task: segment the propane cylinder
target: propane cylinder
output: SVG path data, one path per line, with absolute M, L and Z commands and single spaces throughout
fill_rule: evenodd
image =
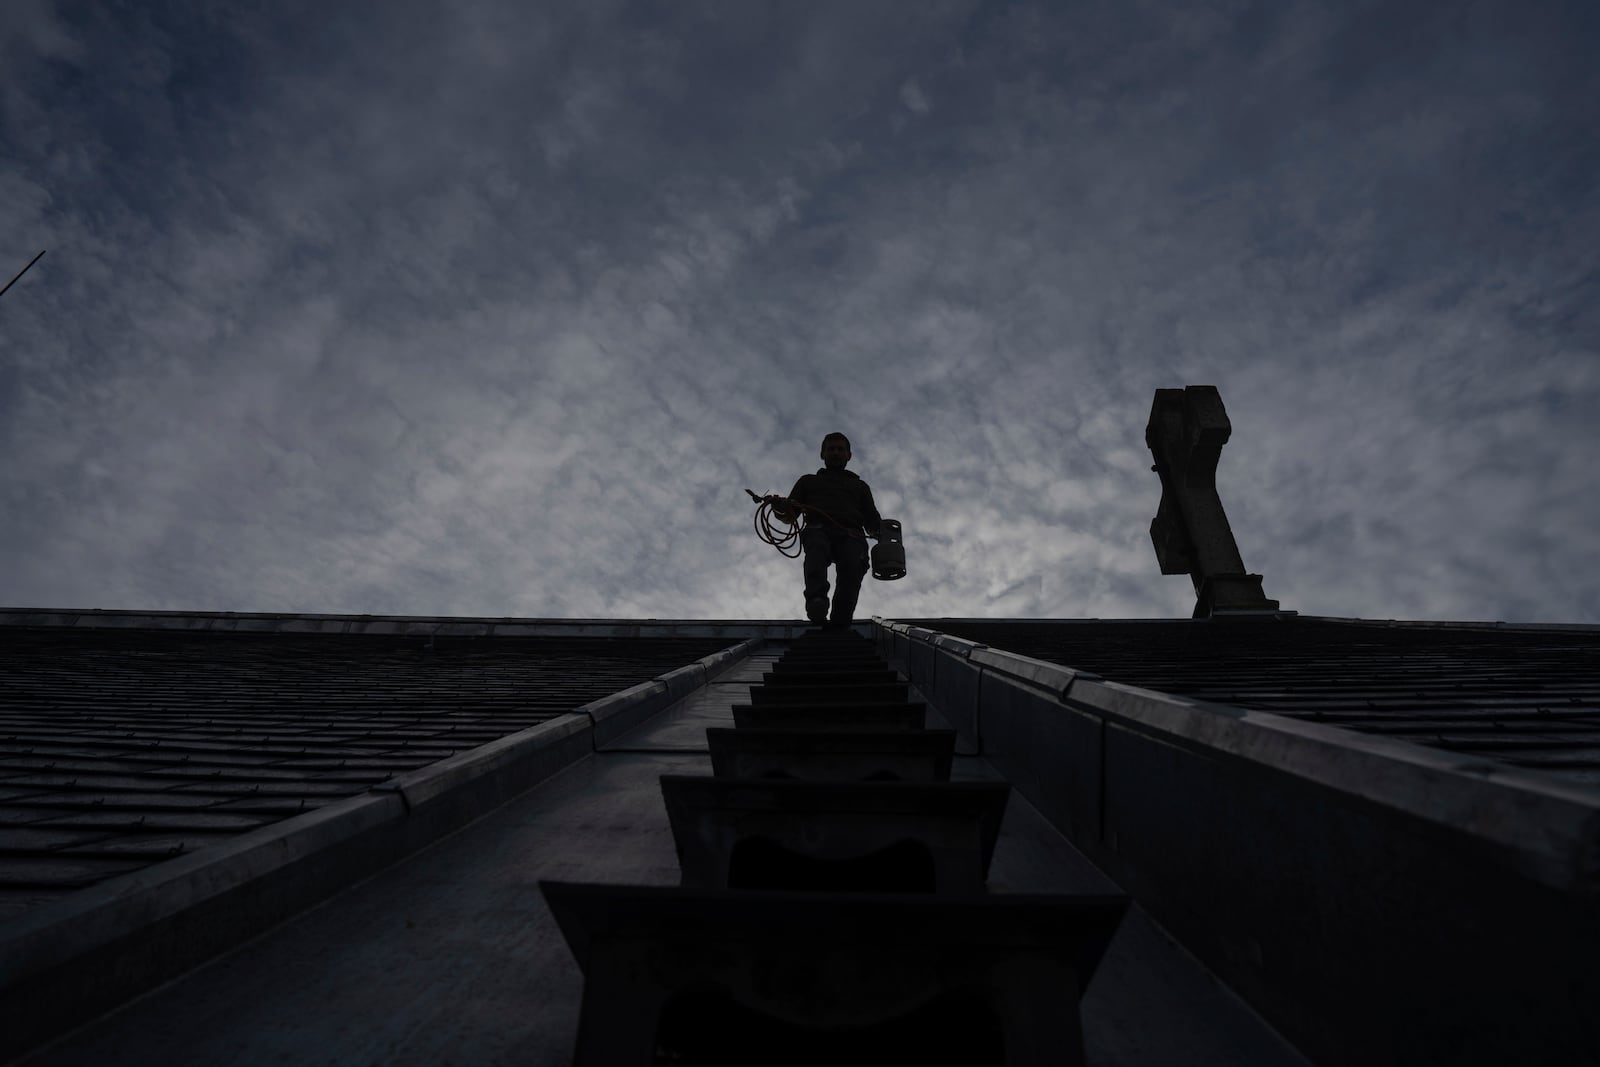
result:
M 871 576 L 878 580 L 889 581 L 903 578 L 906 573 L 901 524 L 896 520 L 882 519 L 876 542 L 871 551 Z

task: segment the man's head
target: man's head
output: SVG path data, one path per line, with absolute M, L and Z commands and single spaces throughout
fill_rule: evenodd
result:
M 842 433 L 834 432 L 826 435 L 823 440 L 820 451 L 821 458 L 828 469 L 844 469 L 852 456 L 849 439 Z

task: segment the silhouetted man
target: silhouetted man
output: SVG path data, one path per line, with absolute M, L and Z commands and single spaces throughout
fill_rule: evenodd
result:
M 800 476 L 786 500 L 774 501 L 774 511 L 780 520 L 793 521 L 803 515 L 805 522 L 801 535 L 807 618 L 842 629 L 850 624 L 863 579 L 870 567 L 866 533 L 877 534 L 881 520 L 868 485 L 846 467 L 853 454 L 847 436 L 835 432 L 823 438 L 820 454 L 825 466 L 814 474 Z M 831 563 L 835 568 L 836 583 L 830 620 L 827 569 Z

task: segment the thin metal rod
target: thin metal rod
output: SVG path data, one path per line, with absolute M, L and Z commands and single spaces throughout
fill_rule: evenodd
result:
M 37 255 L 12 278 L 0 292 L 0 296 L 3 296 L 6 291 L 24 274 L 44 255 L 46 250 L 41 250 Z

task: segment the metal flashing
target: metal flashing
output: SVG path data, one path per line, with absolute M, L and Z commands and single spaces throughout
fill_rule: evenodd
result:
M 1098 680 L 1073 690 L 1070 706 L 1104 715 L 1110 722 L 1136 727 L 1171 740 L 1183 740 L 1210 754 L 1231 756 L 1323 786 L 1411 817 L 1427 820 L 1442 831 L 1474 839 L 1523 874 L 1561 892 L 1600 892 L 1600 794 L 1490 761 L 1462 757 L 1391 738 L 1368 735 L 1255 710 L 1207 703 Z
M 1101 678 L 1075 678 L 1065 692 L 1055 685 L 1071 672 L 1057 664 L 1014 654 L 1003 671 L 935 646 L 922 628 L 884 624 L 878 642 L 917 687 L 1041 813 L 1215 973 L 1315 1062 L 1575 1062 L 1600 1034 L 1571 998 L 1600 981 L 1600 969 L 1590 948 L 1600 936 L 1600 790 L 1497 762 L 1248 707 L 1215 703 Z M 1250 628 L 1299 626 L 1299 621 L 1206 620 L 1179 624 L 1243 637 L 1243 644 L 1216 647 L 1218 670 L 1242 670 L 1254 650 Z M 1161 648 L 1135 641 L 1118 663 L 1168 665 Z M 1129 641 L 1129 626 L 1106 622 L 1103 635 Z M 1080 628 L 1080 647 L 1096 635 Z
M 447 796 L 467 785 L 491 777 L 516 772 L 531 754 L 556 747 L 568 739 L 592 731 L 594 722 L 586 715 L 574 713 L 562 716 L 392 779 L 371 788 L 374 794 L 395 793 L 401 796 L 408 812 Z M 506 791 L 512 794 L 535 783 L 531 781 L 507 781 Z M 585 737 L 580 755 L 593 750 L 592 739 Z
M 1593 628 L 1371 623 L 1279 615 L 1268 617 L 1211 618 L 1178 625 L 1141 622 L 1108 622 L 1092 627 L 1056 622 L 969 621 L 950 624 L 964 638 L 1144 689 L 1275 714 L 1421 745 L 1476 761 L 1491 760 L 1585 788 L 1600 788 L 1600 631 Z

